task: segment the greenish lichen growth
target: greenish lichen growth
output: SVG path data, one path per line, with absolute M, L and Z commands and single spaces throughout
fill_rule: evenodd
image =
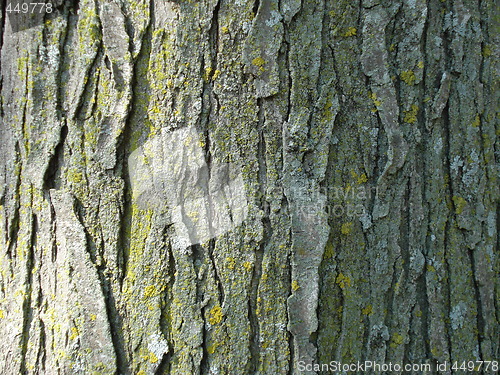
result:
M 339 285 L 341 289 L 344 289 L 351 286 L 351 280 L 347 275 L 346 277 L 343 273 L 339 273 L 335 281 L 337 285 Z
M 411 107 L 411 109 L 407 111 L 404 111 L 404 122 L 411 124 L 413 124 L 417 122 L 417 116 L 419 108 L 417 105 L 413 104 Z
M 476 116 L 472 124 L 472 127 L 476 128 L 480 126 L 481 124 L 481 122 L 479 114 L 476 114 Z
M 209 319 L 208 318 L 210 324 L 214 325 L 218 324 L 222 322 L 224 315 L 221 306 L 217 305 L 210 310 L 210 314 Z
M 364 308 L 362 309 L 362 313 L 363 315 L 367 315 L 368 316 L 373 314 L 373 309 L 371 304 L 369 304 Z
M 353 227 L 353 223 L 351 222 L 345 222 L 347 223 L 343 223 L 341 227 L 341 233 L 344 235 L 349 235 L 352 231 Z
M 150 298 L 156 295 L 157 293 L 157 291 L 155 285 L 148 285 L 150 286 L 146 286 L 144 290 L 144 298 Z
M 406 84 L 411 86 L 415 84 L 416 78 L 416 77 L 413 71 L 412 70 L 409 70 L 401 72 L 400 76 L 401 78 Z
M 257 57 L 252 60 L 252 64 L 258 67 L 260 71 L 264 71 L 265 70 L 263 66 L 267 63 L 266 62 L 262 57 Z
M 454 196 L 452 197 L 455 208 L 455 213 L 458 215 L 460 215 L 463 211 L 466 205 L 467 205 L 467 201 L 463 198 L 459 196 Z
M 394 333 L 392 336 L 390 346 L 393 348 L 395 348 L 404 343 L 404 336 L 398 333 Z
M 357 34 L 357 29 L 354 27 L 348 27 L 346 31 L 344 32 L 343 36 L 346 37 L 356 36 Z
M 489 45 L 485 45 L 482 50 L 482 53 L 483 57 L 490 57 L 492 55 L 492 51 Z

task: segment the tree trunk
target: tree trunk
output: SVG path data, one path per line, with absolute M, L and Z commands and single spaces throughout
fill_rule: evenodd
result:
M 499 360 L 499 233 L 498 12 L 493 1 L 453 0 L 352 1 L 298 0 L 98 0 L 52 1 L 53 11 L 28 21 L 7 10 L 11 0 L 1 4 L 0 251 L 0 373 L 10 374 L 328 374 L 327 369 L 312 364 L 375 362 L 379 364 L 430 364 L 433 374 L 453 374 L 453 362 Z M 374 368 L 357 369 L 349 373 L 383 373 Z M 396 368 L 385 373 L 424 373 L 420 368 L 405 372 Z M 479 373 L 492 374 L 494 363 Z

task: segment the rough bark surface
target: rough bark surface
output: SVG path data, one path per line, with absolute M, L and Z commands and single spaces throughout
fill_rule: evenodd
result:
M 290 0 L 76 0 L 62 3 L 39 24 L 13 33 L 5 4 L 1 3 L 0 246 L 0 373 L 7 374 L 322 374 L 327 372 L 299 370 L 297 363 L 376 361 L 380 363 L 429 363 L 499 359 L 499 170 L 500 144 L 498 67 L 499 27 L 498 4 L 489 0 L 364 0 L 360 1 Z M 211 222 L 197 240 L 180 241 L 173 204 L 163 203 L 201 192 L 188 189 L 191 179 L 205 179 L 209 204 L 224 198 L 230 213 L 241 203 L 246 209 L 226 223 L 225 210 L 211 211 L 220 227 L 232 222 L 231 230 L 218 230 Z M 167 193 L 153 183 L 141 182 L 142 201 L 137 200 L 135 173 L 160 151 L 182 143 L 157 137 L 193 128 L 202 172 L 178 178 L 191 162 L 188 155 L 180 156 L 182 170 L 150 168 L 149 178 L 171 188 Z M 227 163 L 233 169 L 246 203 L 231 201 L 227 190 L 216 190 Z M 131 156 L 139 149 L 144 159 L 132 169 Z M 186 205 L 177 214 L 187 221 Z

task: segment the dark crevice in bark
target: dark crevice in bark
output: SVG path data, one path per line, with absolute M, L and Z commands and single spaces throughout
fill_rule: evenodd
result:
M 487 19 L 482 10 L 482 0 L 479 0 L 478 7 L 479 11 L 481 15 L 479 18 L 479 23 L 481 31 L 482 40 L 481 41 L 481 49 L 482 57 L 481 62 L 479 68 L 479 81 L 484 84 L 490 83 L 484 79 L 485 67 L 486 63 L 485 60 L 490 57 L 485 56 L 485 52 L 489 46 L 490 40 L 490 36 L 488 32 L 488 28 L 486 25 L 485 19 Z
M 205 250 L 201 244 L 196 244 L 191 247 L 192 251 L 192 261 L 194 273 L 195 273 L 196 305 L 200 307 L 200 317 L 203 322 L 202 333 L 202 343 L 201 347 L 202 353 L 202 357 L 200 361 L 200 374 L 208 373 L 208 340 L 206 326 L 207 324 L 205 316 L 205 311 L 208 300 L 204 301 L 204 293 L 206 285 L 206 279 L 202 275 L 202 268 L 204 264 L 206 264 Z
M 494 322 L 497 326 L 496 331 L 498 332 L 499 325 L 500 321 L 500 298 L 497 297 L 500 292 L 496 286 L 494 293 L 496 294 L 493 299 L 493 303 L 495 315 L 495 322 Z M 500 201 L 496 207 L 496 231 L 497 237 L 496 244 L 496 249 L 500 249 Z M 497 349 L 496 353 L 496 358 L 500 358 L 500 344 L 496 344 Z M 498 265 L 498 259 L 497 262 Z
M 422 273 L 416 281 L 416 292 L 418 304 L 421 310 L 422 314 L 420 318 L 421 326 L 420 335 L 421 333 L 421 341 L 424 346 L 424 354 L 426 358 L 432 358 L 430 345 L 429 328 L 430 314 L 427 285 L 426 278 L 427 280 L 427 268 L 424 264 L 424 269 Z
M 201 119 L 203 128 L 203 120 L 206 119 L 206 149 L 207 165 L 211 161 L 210 144 L 210 135 L 208 129 L 211 115 L 216 116 L 220 109 L 218 97 L 214 89 L 214 84 L 211 77 L 207 77 L 207 82 L 204 83 L 202 94 L 202 115 Z M 208 40 L 210 56 L 211 61 L 210 61 L 212 72 L 217 66 L 219 43 L 219 13 L 221 4 L 221 0 L 219 0 L 215 6 L 213 12 L 210 26 L 208 34 Z M 205 66 L 206 62 L 202 57 L 201 71 L 199 75 L 203 77 L 206 73 Z M 215 104 L 215 109 L 211 102 L 212 98 L 212 94 Z M 203 117 L 203 109 L 205 109 L 206 117 Z M 207 95 L 205 99 L 205 94 Z
M 483 315 L 482 302 L 481 295 L 477 278 L 476 264 L 474 256 L 474 250 L 467 249 L 468 256 L 470 263 L 474 293 L 477 311 L 476 312 L 477 335 L 478 345 L 478 350 L 479 360 L 483 360 L 484 356 L 482 351 L 483 347 L 482 343 L 484 339 L 485 335 L 485 324 Z
M 287 331 L 288 337 L 288 344 L 290 356 L 289 361 L 289 366 L 288 370 L 287 375 L 294 375 L 295 357 L 295 350 L 294 339 L 293 335 L 290 330 L 290 320 L 288 320 L 288 327 Z M 288 277 L 288 283 L 289 287 L 287 296 L 288 298 L 293 294 L 292 287 L 292 260 L 293 254 L 291 250 L 287 257 L 287 269 L 289 270 Z M 286 303 L 286 316 L 290 318 L 290 312 L 288 311 L 290 308 L 289 303 Z M 288 237 L 290 241 L 293 236 L 291 227 L 290 226 Z M 291 223 L 291 212 L 288 215 L 288 219 Z M 287 203 L 287 207 L 289 207 L 287 199 L 285 193 L 284 198 Z
M 214 275 L 215 281 L 218 291 L 218 302 L 221 307 L 222 307 L 225 299 L 225 296 L 223 284 L 221 279 L 219 275 L 219 270 L 218 270 L 214 255 L 215 245 L 215 240 L 210 238 L 208 246 L 208 253 L 210 261 L 214 271 Z
M 260 205 L 264 212 L 263 224 L 264 228 L 264 232 L 263 239 L 256 250 L 254 266 L 250 286 L 250 292 L 248 308 L 248 316 L 250 324 L 250 373 L 257 373 L 259 370 L 260 356 L 261 358 L 260 347 L 260 330 L 259 319 L 257 315 L 257 303 L 260 282 L 262 274 L 262 266 L 264 254 L 268 245 L 269 240 L 272 236 L 272 230 L 269 218 L 270 212 L 270 207 L 266 199 L 267 177 L 266 148 L 264 133 L 266 131 L 265 126 L 265 112 L 263 99 L 257 99 L 258 115 L 258 125 L 259 139 L 257 147 L 257 152 L 259 167 L 258 175 L 261 199 Z
M 401 207 L 400 229 L 398 239 L 398 243 L 400 248 L 402 264 L 403 274 L 403 280 L 408 280 L 409 273 L 410 257 L 410 243 L 411 223 L 411 219 L 412 215 L 410 204 L 411 188 L 411 184 L 410 180 L 407 180 L 406 186 Z
M 257 303 L 259 285 L 262 272 L 262 266 L 263 256 L 265 249 L 265 240 L 256 251 L 254 268 L 250 285 L 250 293 L 248 307 L 248 316 L 250 324 L 250 361 L 249 359 L 250 367 L 250 373 L 258 373 L 261 355 L 260 350 L 260 331 L 259 320 L 256 312 L 258 308 Z M 267 223 L 264 224 L 267 228 Z M 266 217 L 264 221 L 268 220 Z
M 384 171 L 387 160 L 387 155 L 388 143 L 387 136 L 378 111 L 375 114 L 377 122 L 377 129 L 378 127 L 377 137 L 375 159 L 375 166 L 373 172 L 373 181 L 375 181 L 375 194 L 371 194 L 373 197 L 371 204 L 371 212 L 373 217 L 373 213 L 377 196 L 377 192 L 379 188 L 378 182 L 382 176 Z
M 453 217 L 452 211 L 450 208 L 447 213 L 447 218 L 444 231 L 444 252 L 443 256 L 445 265 L 446 281 L 443 286 L 446 306 L 445 305 L 446 316 L 449 316 L 451 311 L 451 296 L 450 273 L 450 267 L 449 260 L 450 252 L 448 242 L 449 244 L 449 235 L 451 228 L 450 218 Z M 451 171 L 450 164 L 451 166 L 450 143 L 450 128 L 451 124 L 449 116 L 449 101 L 443 111 L 443 124 L 444 138 L 445 138 L 443 147 L 444 151 L 445 159 L 444 163 L 445 167 L 445 171 L 448 176 L 451 176 Z M 448 345 L 448 353 L 451 353 L 452 344 L 450 335 L 451 329 L 451 324 L 449 319 L 445 319 L 444 323 L 446 331 L 445 334 Z M 449 181 L 446 186 L 448 195 L 447 203 L 451 205 L 453 204 L 451 197 L 453 197 L 453 191 L 451 181 Z
M 212 59 L 213 67 L 216 67 L 218 49 L 219 47 L 219 15 L 221 0 L 218 0 L 214 8 L 211 20 L 211 23 L 209 31 L 209 47 L 213 49 Z
M 5 2 L 1 4 L 0 5 L 1 18 L 0 37 L 0 58 L 2 57 L 3 53 L 4 37 L 6 26 L 6 16 L 7 18 L 6 9 L 6 2 Z M 0 92 L 2 92 L 2 88 L 3 74 L 1 67 L 1 63 L 0 66 Z
M 167 353 L 168 354 L 163 355 L 162 359 L 158 367 L 154 373 L 154 375 L 159 375 L 168 374 L 170 373 L 169 369 L 170 365 L 169 366 L 171 356 Z
M 260 6 L 260 0 L 255 0 L 252 10 L 253 14 L 256 15 Z
M 385 309 L 384 324 L 389 330 L 389 334 L 393 326 L 392 322 L 394 321 L 393 317 L 395 313 L 395 292 L 399 277 L 398 272 L 398 263 L 402 261 L 401 258 L 401 254 L 392 259 L 392 274 L 387 275 L 387 278 L 391 278 L 390 286 L 389 287 L 385 294 Z M 390 345 L 385 344 L 385 358 L 390 358 L 389 354 L 391 350 Z
M 120 9 L 124 19 L 124 24 L 125 30 L 127 34 L 129 43 L 128 48 L 129 53 L 132 58 L 132 65 L 136 62 L 140 55 L 140 51 L 134 60 L 133 58 L 135 50 L 134 39 L 134 28 L 133 23 L 127 15 L 124 2 L 119 3 Z M 150 15 L 146 29 L 149 27 L 151 19 L 151 15 Z M 154 0 L 150 0 L 150 11 L 153 12 L 153 10 L 151 7 L 151 3 L 154 3 Z M 142 48 L 142 42 L 141 44 L 141 50 Z
M 84 98 L 87 94 L 92 91 L 93 79 L 87 79 L 84 84 L 76 103 L 75 110 L 73 115 L 72 120 L 88 120 L 92 115 L 85 117 L 81 116 L 81 112 L 84 112 L 85 102 Z M 97 98 L 97 94 L 99 85 L 98 79 L 99 77 L 98 70 L 98 66 L 100 65 L 103 55 L 103 44 L 101 40 L 98 47 L 98 51 L 95 55 L 92 63 L 88 65 L 85 72 L 85 76 L 90 78 L 95 77 L 95 95 Z M 97 108 L 97 104 L 94 102 L 93 109 Z
M 31 224 L 31 229 L 29 245 L 27 247 L 26 261 L 25 265 L 26 279 L 23 284 L 25 288 L 24 292 L 23 307 L 23 321 L 21 341 L 21 365 L 20 370 L 21 374 L 27 373 L 26 362 L 26 357 L 28 349 L 30 331 L 33 319 L 33 310 L 31 305 L 33 284 L 33 276 L 34 256 L 37 245 L 38 223 L 38 216 L 32 213 Z
M 85 77 L 95 77 L 98 70 L 97 69 L 101 62 L 103 58 L 104 54 L 104 46 L 102 38 L 103 30 L 102 24 L 97 14 L 96 16 L 99 29 L 99 34 L 101 38 L 97 47 L 96 46 L 97 50 L 91 63 L 86 66 L 85 71 Z M 74 121 L 80 117 L 80 113 L 83 109 L 85 104 L 84 98 L 86 93 L 90 92 L 91 87 L 92 83 L 92 79 L 87 79 L 84 83 L 83 88 L 79 95 L 77 99 L 73 116 Z M 97 0 L 95 0 L 95 8 L 98 14 L 99 7 Z M 95 80 L 96 88 L 94 89 L 98 90 L 98 80 Z M 83 118 L 84 121 L 89 118 Z M 62 65 L 64 66 L 67 64 L 63 63 Z
M 8 224 L 8 235 L 7 242 L 8 244 L 6 253 L 8 258 L 16 257 L 14 249 L 16 248 L 17 244 L 18 235 L 20 227 L 20 196 L 21 174 L 22 167 L 21 156 L 21 152 L 19 144 L 19 141 L 16 141 L 15 146 L 15 158 L 14 162 L 15 168 L 15 177 L 16 175 L 14 190 L 13 194 L 14 198 L 12 218 Z
M 141 83 L 144 83 L 145 91 L 149 92 L 149 87 L 146 74 L 141 73 L 141 68 L 142 64 L 149 65 L 151 50 L 152 26 L 154 23 L 154 0 L 150 0 L 150 13 L 151 17 L 144 33 L 141 45 L 141 49 L 132 68 L 130 103 L 125 121 L 125 125 L 117 141 L 116 149 L 117 169 L 121 168 L 121 177 L 123 181 L 123 205 L 120 209 L 120 226 L 116 249 L 118 254 L 119 273 L 118 277 L 121 290 L 127 272 L 130 248 L 130 240 L 129 235 L 132 224 L 132 193 L 130 177 L 128 167 L 128 160 L 127 156 L 130 151 L 133 128 L 132 122 L 135 118 L 136 114 L 142 115 L 138 107 L 137 100 L 142 93 L 138 91 L 142 86 Z
M 444 67 L 446 72 L 451 72 L 452 74 L 456 74 L 452 70 L 452 62 L 453 64 L 452 57 L 451 48 L 450 48 L 453 37 L 452 35 L 452 31 L 450 30 L 451 26 L 450 25 L 445 29 L 443 29 L 443 39 L 442 37 L 443 45 L 443 49 Z M 444 2 L 443 6 L 446 11 L 446 14 L 450 14 L 450 10 L 448 2 Z M 445 14 L 443 12 L 443 18 L 445 18 Z M 445 21 L 441 22 L 444 26 Z
M 61 169 L 64 163 L 64 146 L 68 132 L 68 127 L 66 124 L 62 126 L 60 133 L 59 141 L 55 148 L 54 152 L 50 159 L 46 170 L 43 179 L 43 190 L 55 189 L 59 189 L 60 187 Z
M 114 348 L 116 359 L 116 366 L 118 374 L 130 374 L 130 367 L 127 356 L 126 348 L 126 344 L 123 331 L 123 320 L 117 307 L 116 299 L 113 293 L 110 281 L 105 275 L 103 270 L 99 270 L 98 273 L 101 280 L 101 286 L 104 294 L 106 311 L 109 324 L 112 342 Z
M 289 25 L 284 25 L 284 29 L 282 43 L 283 48 L 279 49 L 283 51 L 286 70 L 287 82 L 280 82 L 281 86 L 286 87 L 286 112 L 284 117 L 284 121 L 287 122 L 290 120 L 291 108 L 291 102 L 292 82 L 291 69 L 290 56 L 289 29 Z M 282 130 L 283 128 L 283 124 L 281 124 Z
M 89 253 L 90 259 L 94 266 L 97 272 L 102 294 L 104 298 L 106 313 L 111 335 L 112 343 L 115 352 L 117 371 L 121 374 L 129 374 L 130 370 L 125 349 L 125 341 L 123 331 L 122 319 L 118 311 L 115 297 L 112 288 L 110 279 L 107 275 L 108 273 L 106 265 L 102 259 L 102 254 L 98 254 L 98 250 L 104 247 L 96 244 L 94 239 L 85 226 L 85 209 L 79 200 L 75 197 L 74 201 L 75 207 L 75 212 L 85 234 L 86 240 L 85 250 Z
M 85 224 L 86 220 L 85 219 L 87 212 L 86 208 L 83 205 L 78 198 L 74 197 L 74 211 L 77 218 L 83 229 L 86 239 L 86 245 L 85 250 L 89 255 L 90 259 L 94 266 L 98 269 L 103 265 L 98 264 L 97 258 L 98 254 L 97 253 L 98 248 L 93 238 L 90 234 Z
M 45 325 L 42 318 L 38 320 L 39 326 L 39 331 L 40 337 L 39 346 L 37 352 L 37 358 L 35 364 L 35 368 L 37 368 L 40 373 L 45 373 L 46 371 L 46 356 L 47 358 L 46 352 L 47 342 L 46 340 Z
M 207 321 L 205 317 L 206 315 L 205 310 L 206 312 L 206 307 L 203 307 L 200 313 L 203 324 L 202 333 L 202 357 L 200 363 L 200 373 L 201 375 L 205 374 L 209 374 L 209 370 L 208 357 L 209 356 L 208 349 L 208 332 L 206 328 L 207 324 Z
M 409 338 L 408 342 L 403 343 L 404 347 L 403 352 L 402 362 L 405 363 L 410 363 L 415 362 L 412 360 L 411 353 L 411 349 L 414 344 L 415 341 L 420 342 L 419 337 L 415 337 L 412 333 L 412 328 L 414 325 L 414 320 L 416 319 L 414 314 L 415 308 L 415 307 L 419 305 L 417 303 L 413 303 L 408 311 L 409 315 L 408 323 L 409 333 Z
M 160 315 L 160 329 L 167 341 L 169 350 L 166 354 L 164 354 L 162 362 L 165 361 L 166 363 L 158 368 L 158 370 L 163 369 L 163 374 L 170 374 L 172 353 L 172 349 L 174 345 L 170 336 L 170 332 L 172 332 L 172 300 L 173 300 L 172 293 L 174 289 L 175 280 L 175 276 L 177 272 L 174 255 L 173 256 L 172 245 L 169 239 L 172 238 L 171 231 L 172 227 L 168 226 L 166 229 L 163 240 L 167 247 L 167 261 L 168 265 L 167 267 L 169 276 L 166 283 L 166 290 L 163 296 L 163 302 Z
M 64 66 L 64 58 L 61 58 L 58 62 L 56 78 L 56 83 L 57 87 L 56 92 L 56 109 L 58 118 L 60 121 L 66 118 L 63 108 L 64 94 L 63 95 L 64 90 L 63 77 L 64 73 L 67 73 Z M 76 25 L 77 17 L 68 11 L 66 21 L 67 22 L 65 30 L 63 34 L 62 41 L 59 45 L 59 52 L 60 56 L 66 56 L 66 46 L 70 45 L 70 35 L 71 31 L 76 30 Z

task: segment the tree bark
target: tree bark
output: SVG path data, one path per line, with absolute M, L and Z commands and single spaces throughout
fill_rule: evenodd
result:
M 382 364 L 431 364 L 433 374 L 451 374 L 454 361 L 499 361 L 499 186 L 498 15 L 494 1 L 476 0 L 329 1 L 321 0 L 129 0 L 77 0 L 69 2 L 52 1 L 55 11 L 24 27 L 1 3 L 0 246 L 0 373 L 10 374 L 327 374 L 327 370 L 305 365 L 372 361 Z M 371 368 L 351 373 L 382 373 Z M 387 373 L 423 373 L 418 370 Z

